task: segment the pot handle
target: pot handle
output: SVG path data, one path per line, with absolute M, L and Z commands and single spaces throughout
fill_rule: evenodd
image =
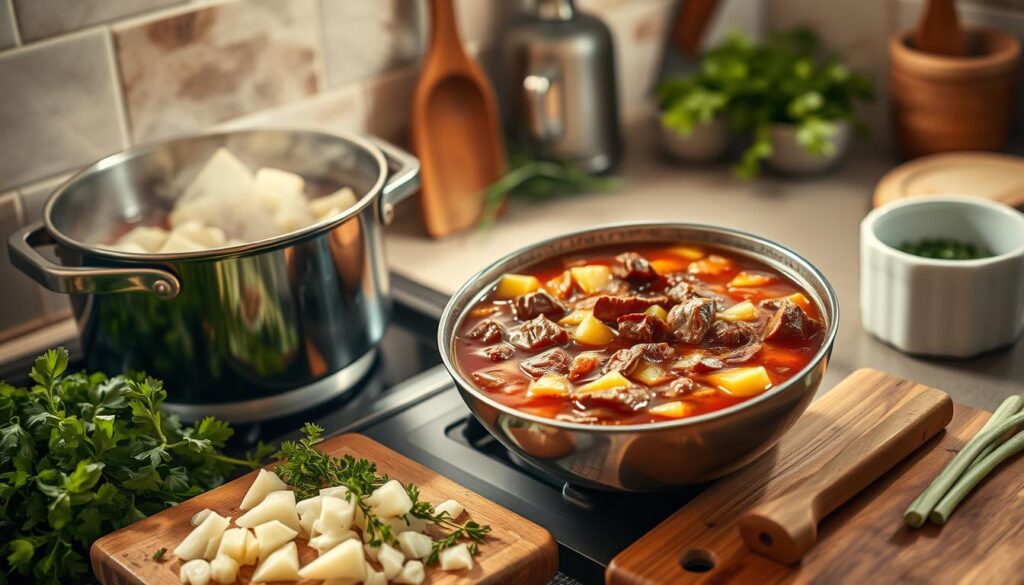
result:
M 43 286 L 55 292 L 75 294 L 99 294 L 135 291 L 147 291 L 164 300 L 173 299 L 180 293 L 181 285 L 177 277 L 169 271 L 153 268 L 104 268 L 66 267 L 53 263 L 37 251 L 35 247 L 56 243 L 45 230 L 41 221 L 14 232 L 10 237 L 8 249 L 12 264 Z
M 406 199 L 417 191 L 420 185 L 419 175 L 420 167 L 418 159 L 404 150 L 382 140 L 373 138 L 371 142 L 382 151 L 387 161 L 389 173 L 387 181 L 384 186 L 381 199 L 381 215 L 384 225 L 390 224 L 393 219 L 395 205 Z

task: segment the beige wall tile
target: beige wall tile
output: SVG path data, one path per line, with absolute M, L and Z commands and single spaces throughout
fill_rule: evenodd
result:
M 496 44 L 505 23 L 523 10 L 524 0 L 454 0 L 461 41 L 466 47 L 474 51 L 478 51 Z M 429 13 L 426 19 L 429 23 Z
M 0 55 L 0 84 L 3 88 L 0 103 L 0 180 L 0 189 L 17 186 L 81 166 L 124 148 L 121 124 L 116 104 L 114 73 L 111 66 L 109 37 L 104 30 L 93 30 L 52 41 L 19 48 Z
M 365 128 L 365 115 L 364 88 L 362 83 L 351 83 L 296 102 L 226 122 L 216 127 L 224 129 L 232 129 L 282 126 L 308 128 L 328 132 L 363 132 Z
M 28 42 L 124 17 L 142 13 L 146 11 L 179 3 L 187 0 L 12 0 L 16 9 L 21 37 Z
M 0 194 L 0 241 L 4 242 L 4 253 L 0 255 L 0 291 L 3 301 L 0 305 L 0 340 L 8 339 L 26 330 L 42 324 L 44 317 L 42 298 L 39 288 L 34 282 L 12 265 L 6 250 L 6 243 L 9 236 L 21 227 L 19 201 L 15 192 Z
M 333 0 L 321 0 L 321 16 L 328 85 L 333 87 L 410 64 L 421 55 L 425 40 L 425 13 L 421 0 L 377 0 L 371 1 Z
M 400 145 L 409 145 L 408 127 L 412 99 L 419 73 L 418 68 L 410 67 L 397 70 L 374 79 L 363 85 L 365 109 L 365 131 Z
M 11 0 L 0 0 L 0 49 L 4 49 L 15 46 L 18 41 L 18 35 Z
M 212 124 L 312 95 L 322 86 L 316 0 L 238 0 L 227 3 L 201 6 L 195 10 L 157 19 L 120 25 L 114 28 L 116 48 L 132 139 L 141 142 L 198 131 Z

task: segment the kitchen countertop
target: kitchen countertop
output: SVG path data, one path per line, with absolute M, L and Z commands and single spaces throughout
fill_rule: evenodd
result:
M 634 125 L 628 134 L 627 155 L 617 173 L 624 181 L 622 188 L 612 192 L 566 197 L 544 202 L 513 201 L 493 228 L 432 241 L 421 228 L 417 205 L 404 205 L 395 223 L 386 231 L 388 261 L 393 271 L 450 295 L 473 274 L 501 256 L 542 239 L 593 226 L 623 221 L 670 220 L 716 224 L 751 232 L 776 241 L 796 251 L 821 269 L 837 290 L 842 321 L 822 391 L 827 390 L 852 371 L 862 367 L 872 367 L 945 390 L 957 401 L 992 411 L 1008 395 L 1024 391 L 1024 341 L 970 360 L 939 360 L 908 356 L 869 336 L 861 327 L 859 300 L 859 223 L 871 206 L 871 196 L 876 182 L 899 161 L 887 153 L 862 146 L 831 174 L 807 178 L 766 177 L 750 183 L 733 178 L 727 166 L 687 167 L 660 158 L 652 135 L 644 125 Z

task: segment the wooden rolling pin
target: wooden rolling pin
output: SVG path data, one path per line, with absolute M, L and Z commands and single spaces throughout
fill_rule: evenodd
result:
M 762 503 L 746 512 L 739 520 L 739 528 L 744 541 L 750 550 L 787 564 L 796 564 L 817 542 L 817 526 L 826 516 L 859 492 L 944 428 L 953 416 L 953 402 L 945 393 L 921 393 L 890 413 L 870 430 L 853 441 L 819 470 L 776 499 Z

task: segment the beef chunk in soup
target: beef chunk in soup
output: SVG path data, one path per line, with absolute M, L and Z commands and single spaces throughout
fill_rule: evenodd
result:
M 572 360 L 568 375 L 568 379 L 574 382 L 585 378 L 595 371 L 600 365 L 602 361 L 601 354 L 594 352 L 586 352 L 575 356 Z
M 715 317 L 715 301 L 699 297 L 694 297 L 678 305 L 674 306 L 668 314 L 668 324 L 675 337 L 685 343 L 695 344 L 700 343 L 711 328 Z
M 504 330 L 501 324 L 496 321 L 488 319 L 482 321 L 466 334 L 467 338 L 478 340 L 484 343 L 493 343 L 503 340 Z
M 820 329 L 821 325 L 807 314 L 800 306 L 790 300 L 786 299 L 781 301 L 780 306 L 765 325 L 765 339 L 772 341 L 798 341 L 807 339 Z
M 666 306 L 670 300 L 663 295 L 655 295 L 650 297 L 630 296 L 617 297 L 613 296 L 602 296 L 597 298 L 593 306 L 593 314 L 597 319 L 608 322 L 616 322 L 618 318 L 626 314 L 641 313 L 653 305 L 659 305 Z
M 520 365 L 521 369 L 532 376 L 539 377 L 547 373 L 560 374 L 564 374 L 568 373 L 573 359 L 563 348 L 554 348 L 543 353 L 524 360 Z
M 620 338 L 636 343 L 649 343 L 661 341 L 668 333 L 668 326 L 660 319 L 654 316 L 641 313 L 631 313 L 617 318 L 617 328 Z
M 634 252 L 625 252 L 615 257 L 614 261 L 611 266 L 612 273 L 617 277 L 636 285 L 649 282 L 656 280 L 658 276 L 647 259 L 640 255 Z
M 706 373 L 723 368 L 725 365 L 723 361 L 717 357 L 709 355 L 701 351 L 690 353 L 690 354 L 672 364 L 671 371 L 678 373 L 694 373 L 699 374 Z
M 716 321 L 713 325 L 708 333 L 707 338 L 710 345 L 714 347 L 718 347 L 735 348 L 747 345 L 756 339 L 756 332 L 753 327 L 747 323 L 738 321 L 736 322 Z
M 617 388 L 578 395 L 575 399 L 585 405 L 601 406 L 605 405 L 633 411 L 645 408 L 650 400 L 651 394 L 648 389 L 637 386 L 630 386 L 623 388 Z
M 543 315 L 539 315 L 535 318 L 512 329 L 509 333 L 509 342 L 522 349 L 535 352 L 550 347 L 565 344 L 568 340 L 568 333 Z
M 664 293 L 675 303 L 683 303 L 693 296 L 695 295 L 693 287 L 690 283 L 680 279 L 679 281 L 671 285 Z
M 691 393 L 699 387 L 699 384 L 692 379 L 685 377 L 681 377 L 672 381 L 661 394 L 667 398 L 676 398 Z
M 731 350 L 716 357 L 727 364 L 740 364 L 751 360 L 759 353 L 764 345 L 754 338 L 750 343 Z
M 642 343 L 615 352 L 604 365 L 602 372 L 606 373 L 617 370 L 624 375 L 630 375 L 639 364 L 639 359 L 644 358 L 653 362 L 660 362 L 670 358 L 675 354 L 672 347 L 665 343 Z
M 476 371 L 472 375 L 473 381 L 481 388 L 485 390 L 495 392 L 499 391 L 508 394 L 525 391 L 528 385 L 527 380 L 517 373 L 502 369 Z
M 500 343 L 483 349 L 482 353 L 488 357 L 492 361 L 497 362 L 504 361 L 512 357 L 515 353 L 515 347 L 507 342 L 502 342 Z
M 554 319 L 561 318 L 566 312 L 566 308 L 557 300 L 544 290 L 540 290 L 521 295 L 515 298 L 513 308 L 518 319 L 522 321 L 526 321 L 541 315 Z

